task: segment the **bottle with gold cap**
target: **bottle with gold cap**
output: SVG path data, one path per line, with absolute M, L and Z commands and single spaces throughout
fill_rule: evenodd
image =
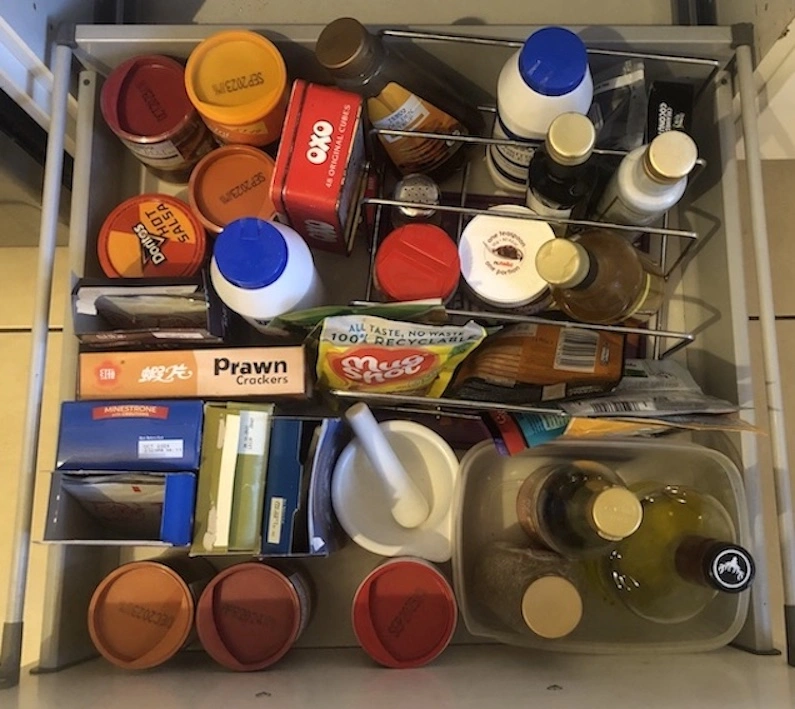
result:
M 518 521 L 535 546 L 549 549 L 569 558 L 583 558 L 610 553 L 617 543 L 633 534 L 641 524 L 643 512 L 638 497 L 626 488 L 619 476 L 612 469 L 595 461 L 580 460 L 567 463 L 557 463 L 544 466 L 531 473 L 521 486 L 516 503 Z
M 637 148 L 624 157 L 597 204 L 596 218 L 602 221 L 639 226 L 651 224 L 680 200 L 686 188 L 688 175 L 695 165 L 698 155 L 697 147 L 692 138 L 682 131 L 668 131 L 657 136 L 648 144 Z
M 320 64 L 329 71 L 340 88 L 360 94 L 366 98 L 369 117 L 374 127 L 381 129 L 429 132 L 447 134 L 479 134 L 483 128 L 483 120 L 478 110 L 458 98 L 464 92 L 449 84 L 453 77 L 447 76 L 443 79 L 435 73 L 440 66 L 433 69 L 420 65 L 392 44 L 388 46 L 379 36 L 372 34 L 356 19 L 348 17 L 335 19 L 322 30 L 315 48 L 315 54 Z M 443 176 L 462 164 L 465 156 L 464 143 L 423 137 L 380 135 L 380 140 L 388 156 L 402 174 L 423 173 L 436 178 Z
M 526 200 L 529 208 L 539 215 L 565 219 L 581 217 L 597 179 L 595 167 L 591 161 L 596 135 L 595 129 L 590 119 L 580 113 L 568 112 L 555 118 L 548 129 L 544 145 L 533 153 L 529 168 Z M 556 236 L 564 236 L 567 231 L 567 224 L 550 223 Z
M 569 316 L 582 322 L 598 324 L 615 324 L 630 320 L 643 321 L 656 313 L 662 303 L 664 295 L 664 279 L 658 267 L 621 235 L 605 229 L 589 229 L 570 239 L 558 238 L 545 242 L 536 253 L 536 268 L 540 277 L 548 283 L 553 297 L 560 309 Z
M 736 542 L 736 531 L 729 513 L 716 498 L 689 487 L 668 485 L 662 486 L 651 483 L 636 491 L 643 509 L 643 521 L 635 534 L 619 543 L 607 561 L 607 582 L 629 609 L 645 619 L 660 623 L 679 623 L 692 619 L 719 595 L 739 593 L 748 589 L 753 580 L 755 569 L 752 555 Z
M 551 640 L 565 637 L 575 630 L 582 618 L 583 602 L 578 586 L 579 581 L 571 563 L 557 554 L 546 551 L 517 547 L 505 542 L 494 542 L 485 548 L 476 566 L 473 587 L 478 602 L 490 610 L 506 627 L 523 635 L 532 635 Z

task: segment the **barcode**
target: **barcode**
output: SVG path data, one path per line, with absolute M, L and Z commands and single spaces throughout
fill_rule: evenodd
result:
M 588 330 L 564 329 L 560 334 L 557 345 L 554 364 L 554 369 L 561 370 L 593 373 L 595 371 L 598 352 L 599 336 L 598 332 Z
M 614 401 L 612 402 L 591 402 L 589 406 L 596 413 L 623 413 L 640 412 L 655 411 L 654 405 L 647 401 Z

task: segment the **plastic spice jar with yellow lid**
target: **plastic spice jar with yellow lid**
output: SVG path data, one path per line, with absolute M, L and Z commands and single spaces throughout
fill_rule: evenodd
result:
M 286 67 L 282 56 L 274 44 L 260 35 L 248 30 L 218 32 L 201 42 L 189 56 L 185 73 L 185 84 L 189 98 L 211 130 L 222 142 L 264 146 L 278 140 L 286 110 L 288 91 Z

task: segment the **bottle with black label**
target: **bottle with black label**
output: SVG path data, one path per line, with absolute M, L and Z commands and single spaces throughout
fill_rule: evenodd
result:
M 625 487 L 620 477 L 610 468 L 596 461 L 580 460 L 567 463 L 554 463 L 537 469 L 528 476 L 519 490 L 516 503 L 519 522 L 536 547 L 549 549 L 569 558 L 586 558 L 608 553 L 614 548 L 616 543 L 632 535 L 641 523 L 642 511 L 637 497 Z
M 527 196 L 527 206 L 539 215 L 567 219 L 581 216 L 597 178 L 595 168 L 591 160 L 596 136 L 593 124 L 585 115 L 569 112 L 556 117 L 551 123 L 543 146 L 533 154 L 528 173 Z M 566 236 L 567 224 L 550 223 L 556 236 Z
M 393 46 L 388 46 L 377 36 L 372 34 L 354 18 L 339 18 L 326 26 L 320 34 L 315 49 L 316 58 L 332 75 L 336 84 L 341 88 L 358 93 L 366 98 L 369 117 L 375 128 L 460 135 L 479 134 L 483 131 L 483 120 L 479 110 L 458 98 L 463 93 L 451 85 L 449 75 L 442 80 Z M 423 137 L 380 135 L 380 140 L 388 156 L 402 174 L 423 173 L 439 179 L 463 164 L 466 154 L 464 143 Z
M 635 534 L 619 543 L 608 561 L 608 579 L 625 605 L 641 617 L 658 623 L 678 623 L 692 619 L 721 593 L 738 593 L 749 588 L 755 573 L 753 558 L 747 550 L 735 542 L 736 534 L 730 515 L 716 498 L 691 488 L 671 485 L 660 487 L 652 485 L 653 490 L 637 490 L 643 510 L 643 521 Z
M 653 262 L 632 246 L 628 240 L 618 233 L 604 229 L 592 229 L 578 234 L 573 240 L 557 238 L 544 243 L 536 254 L 536 265 L 539 275 L 549 284 L 553 297 L 561 310 L 571 317 L 582 322 L 598 324 L 615 324 L 630 320 L 645 320 L 656 312 L 662 303 L 664 294 L 664 278 Z

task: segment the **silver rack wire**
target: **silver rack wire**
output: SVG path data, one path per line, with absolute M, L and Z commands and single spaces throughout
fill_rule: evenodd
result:
M 626 233 L 643 233 L 660 239 L 656 264 L 667 281 L 684 264 L 699 235 L 693 231 L 669 228 L 667 213 L 661 225 L 639 227 L 585 219 L 564 219 L 469 206 L 472 159 L 461 173 L 459 186 L 451 190 L 446 182 L 445 194 L 457 193 L 456 204 L 443 203 L 435 207 L 436 211 L 458 215 L 454 238 L 459 241 L 466 219 L 482 214 L 565 225 L 577 228 L 599 227 Z M 643 336 L 651 342 L 651 356 L 655 359 L 668 357 L 692 343 L 696 337 L 691 333 L 667 329 L 667 306 L 661 309 L 650 328 L 613 325 L 595 325 L 534 315 L 490 311 L 481 307 L 476 300 L 464 296 L 463 301 L 473 307 L 464 309 L 447 309 L 452 317 L 472 318 L 496 324 L 529 323 L 558 325 L 566 328 L 604 331 Z M 339 391 L 331 393 L 341 399 L 359 399 L 392 409 L 481 411 L 488 410 L 522 413 L 562 414 L 563 410 L 553 404 L 546 406 L 528 406 L 455 399 Z M 427 204 L 386 198 L 383 193 L 385 168 L 384 164 L 370 167 L 379 171 L 379 196 L 361 196 L 357 208 L 359 214 L 365 214 L 365 207 L 375 208 L 372 224 L 367 224 L 370 240 L 369 276 L 365 299 L 354 304 L 373 304 L 375 256 L 381 239 L 385 208 L 427 208 Z M 522 148 L 538 145 L 543 141 L 520 141 L 482 136 L 454 135 L 422 131 L 371 128 L 370 135 L 373 140 L 379 136 L 410 137 L 461 143 L 486 148 L 491 145 L 502 145 Z M 593 48 L 588 47 L 588 55 L 622 58 L 631 58 L 697 66 L 710 70 L 695 93 L 698 98 L 720 69 L 720 62 L 710 59 Z M 474 46 L 495 46 L 518 50 L 524 42 L 519 40 L 387 29 L 380 32 L 382 37 L 395 39 L 465 43 Z M 619 159 L 625 155 L 626 151 L 596 148 L 594 154 Z M 689 187 L 696 181 L 706 166 L 706 161 L 700 157 L 690 178 Z M 476 198 L 497 204 L 510 200 L 496 194 L 485 195 L 478 193 Z M 683 245 L 669 264 L 670 238 L 679 239 Z M 478 109 L 485 114 L 496 115 L 496 106 L 482 104 Z M 672 340 L 674 344 L 663 350 L 663 342 Z

